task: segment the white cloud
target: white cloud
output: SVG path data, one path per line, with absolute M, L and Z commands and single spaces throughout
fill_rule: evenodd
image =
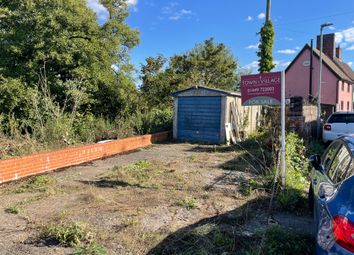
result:
M 93 10 L 96 13 L 98 21 L 103 23 L 108 20 L 109 16 L 109 12 L 108 11 L 99 1 L 100 0 L 87 0 L 87 6 Z M 137 9 L 136 5 L 138 4 L 138 0 L 126 0 L 127 4 L 132 7 L 134 11 L 137 11 Z
M 281 67 L 285 67 L 285 68 L 289 66 L 291 63 L 291 61 L 286 61 L 288 62 L 283 62 L 279 64 Z
M 279 50 L 276 52 L 283 54 L 289 54 L 287 55 L 291 54 L 295 54 L 296 52 L 296 50 L 292 49 L 285 49 L 283 50 Z
M 347 48 L 346 49 L 346 50 L 353 51 L 354 49 L 354 45 L 351 46 Z
M 347 47 L 348 43 L 344 42 L 343 42 L 339 44 L 338 45 L 342 48 L 343 48 Z
M 335 42 L 338 44 L 342 42 L 344 37 L 342 33 L 340 32 L 336 32 L 335 35 Z
M 334 26 L 330 26 L 328 27 L 330 31 L 331 29 L 332 31 L 336 29 Z
M 138 0 L 126 0 L 128 5 L 134 6 L 138 4 Z
M 170 14 L 174 11 L 175 7 L 176 7 L 180 4 L 177 2 L 169 2 L 171 3 L 167 3 L 169 4 L 163 7 L 162 8 L 162 13 L 165 14 Z
M 182 19 L 182 18 L 186 19 L 190 19 L 192 16 L 196 15 L 193 11 L 184 9 L 180 9 L 182 10 L 172 13 L 174 14 L 170 16 L 169 19 L 172 20 L 176 21 Z
M 351 68 L 353 66 L 353 62 L 347 62 L 347 63 Z
M 295 40 L 294 39 L 290 37 L 284 37 L 284 40 L 291 41 Z
M 251 16 L 249 16 L 244 20 L 248 21 L 252 21 L 253 19 L 253 17 Z
M 300 50 L 302 48 L 298 46 L 297 47 L 296 45 L 295 50 Z
M 350 28 L 343 30 L 334 34 L 336 34 L 336 43 L 347 42 L 354 42 L 354 27 L 350 27 Z
M 87 0 L 87 4 L 89 8 L 90 8 L 96 13 L 97 17 L 100 22 L 105 22 L 109 17 L 109 13 L 107 9 L 101 4 L 100 5 L 99 0 Z
M 266 15 L 264 14 L 266 13 L 261 13 L 256 17 L 259 19 L 264 19 Z
M 257 69 L 259 67 L 259 63 L 258 61 L 254 61 L 242 67 L 241 69 L 246 70 L 250 70 Z
M 247 46 L 246 49 L 258 49 L 259 43 L 255 44 L 252 44 Z

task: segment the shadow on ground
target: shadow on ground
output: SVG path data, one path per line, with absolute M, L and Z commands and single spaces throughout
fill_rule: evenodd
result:
M 79 182 L 87 185 L 91 185 L 95 186 L 99 188 L 109 188 L 126 187 L 132 187 L 144 189 L 148 189 L 150 187 L 146 187 L 138 184 L 136 185 L 131 184 L 127 182 L 117 180 L 103 179 L 99 179 L 101 180 L 97 180 L 89 181 L 79 180 Z
M 227 254 L 244 255 L 262 254 L 267 255 L 308 255 L 313 254 L 313 240 L 309 235 L 298 234 L 277 226 L 267 226 L 267 218 L 264 210 L 267 206 L 269 201 L 267 197 L 262 197 L 248 202 L 238 208 L 223 214 L 213 217 L 204 219 L 196 223 L 178 230 L 168 236 L 146 254 L 151 255 L 169 255 L 173 254 L 196 255 L 202 254 L 225 255 Z

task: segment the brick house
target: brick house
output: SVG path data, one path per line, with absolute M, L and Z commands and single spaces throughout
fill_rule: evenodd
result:
M 323 38 L 323 59 L 321 101 L 323 109 L 325 109 L 327 115 L 334 111 L 353 111 L 353 95 L 354 73 L 350 66 L 342 61 L 342 49 L 339 47 L 335 48 L 335 34 L 326 34 Z M 286 98 L 297 97 L 302 97 L 304 102 L 308 102 L 317 97 L 318 95 L 319 70 L 320 40 L 318 35 L 317 40 L 317 47 L 313 49 L 312 58 L 312 71 L 311 68 L 311 48 L 307 43 L 286 69 Z

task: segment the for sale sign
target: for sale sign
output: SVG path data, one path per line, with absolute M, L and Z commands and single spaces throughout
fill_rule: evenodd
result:
M 281 72 L 274 72 L 272 73 L 266 73 L 250 75 L 245 75 L 241 76 L 241 90 L 242 104 L 243 106 L 260 105 L 281 105 L 281 82 L 282 78 L 281 76 Z

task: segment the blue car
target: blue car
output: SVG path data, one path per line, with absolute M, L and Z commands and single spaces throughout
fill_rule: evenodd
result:
M 326 254 L 333 255 L 354 255 L 354 154 L 354 137 L 346 136 L 333 141 L 326 150 L 322 156 L 314 155 L 309 158 L 312 165 L 311 176 L 311 183 L 309 193 L 309 202 L 313 210 L 316 240 L 316 255 Z

